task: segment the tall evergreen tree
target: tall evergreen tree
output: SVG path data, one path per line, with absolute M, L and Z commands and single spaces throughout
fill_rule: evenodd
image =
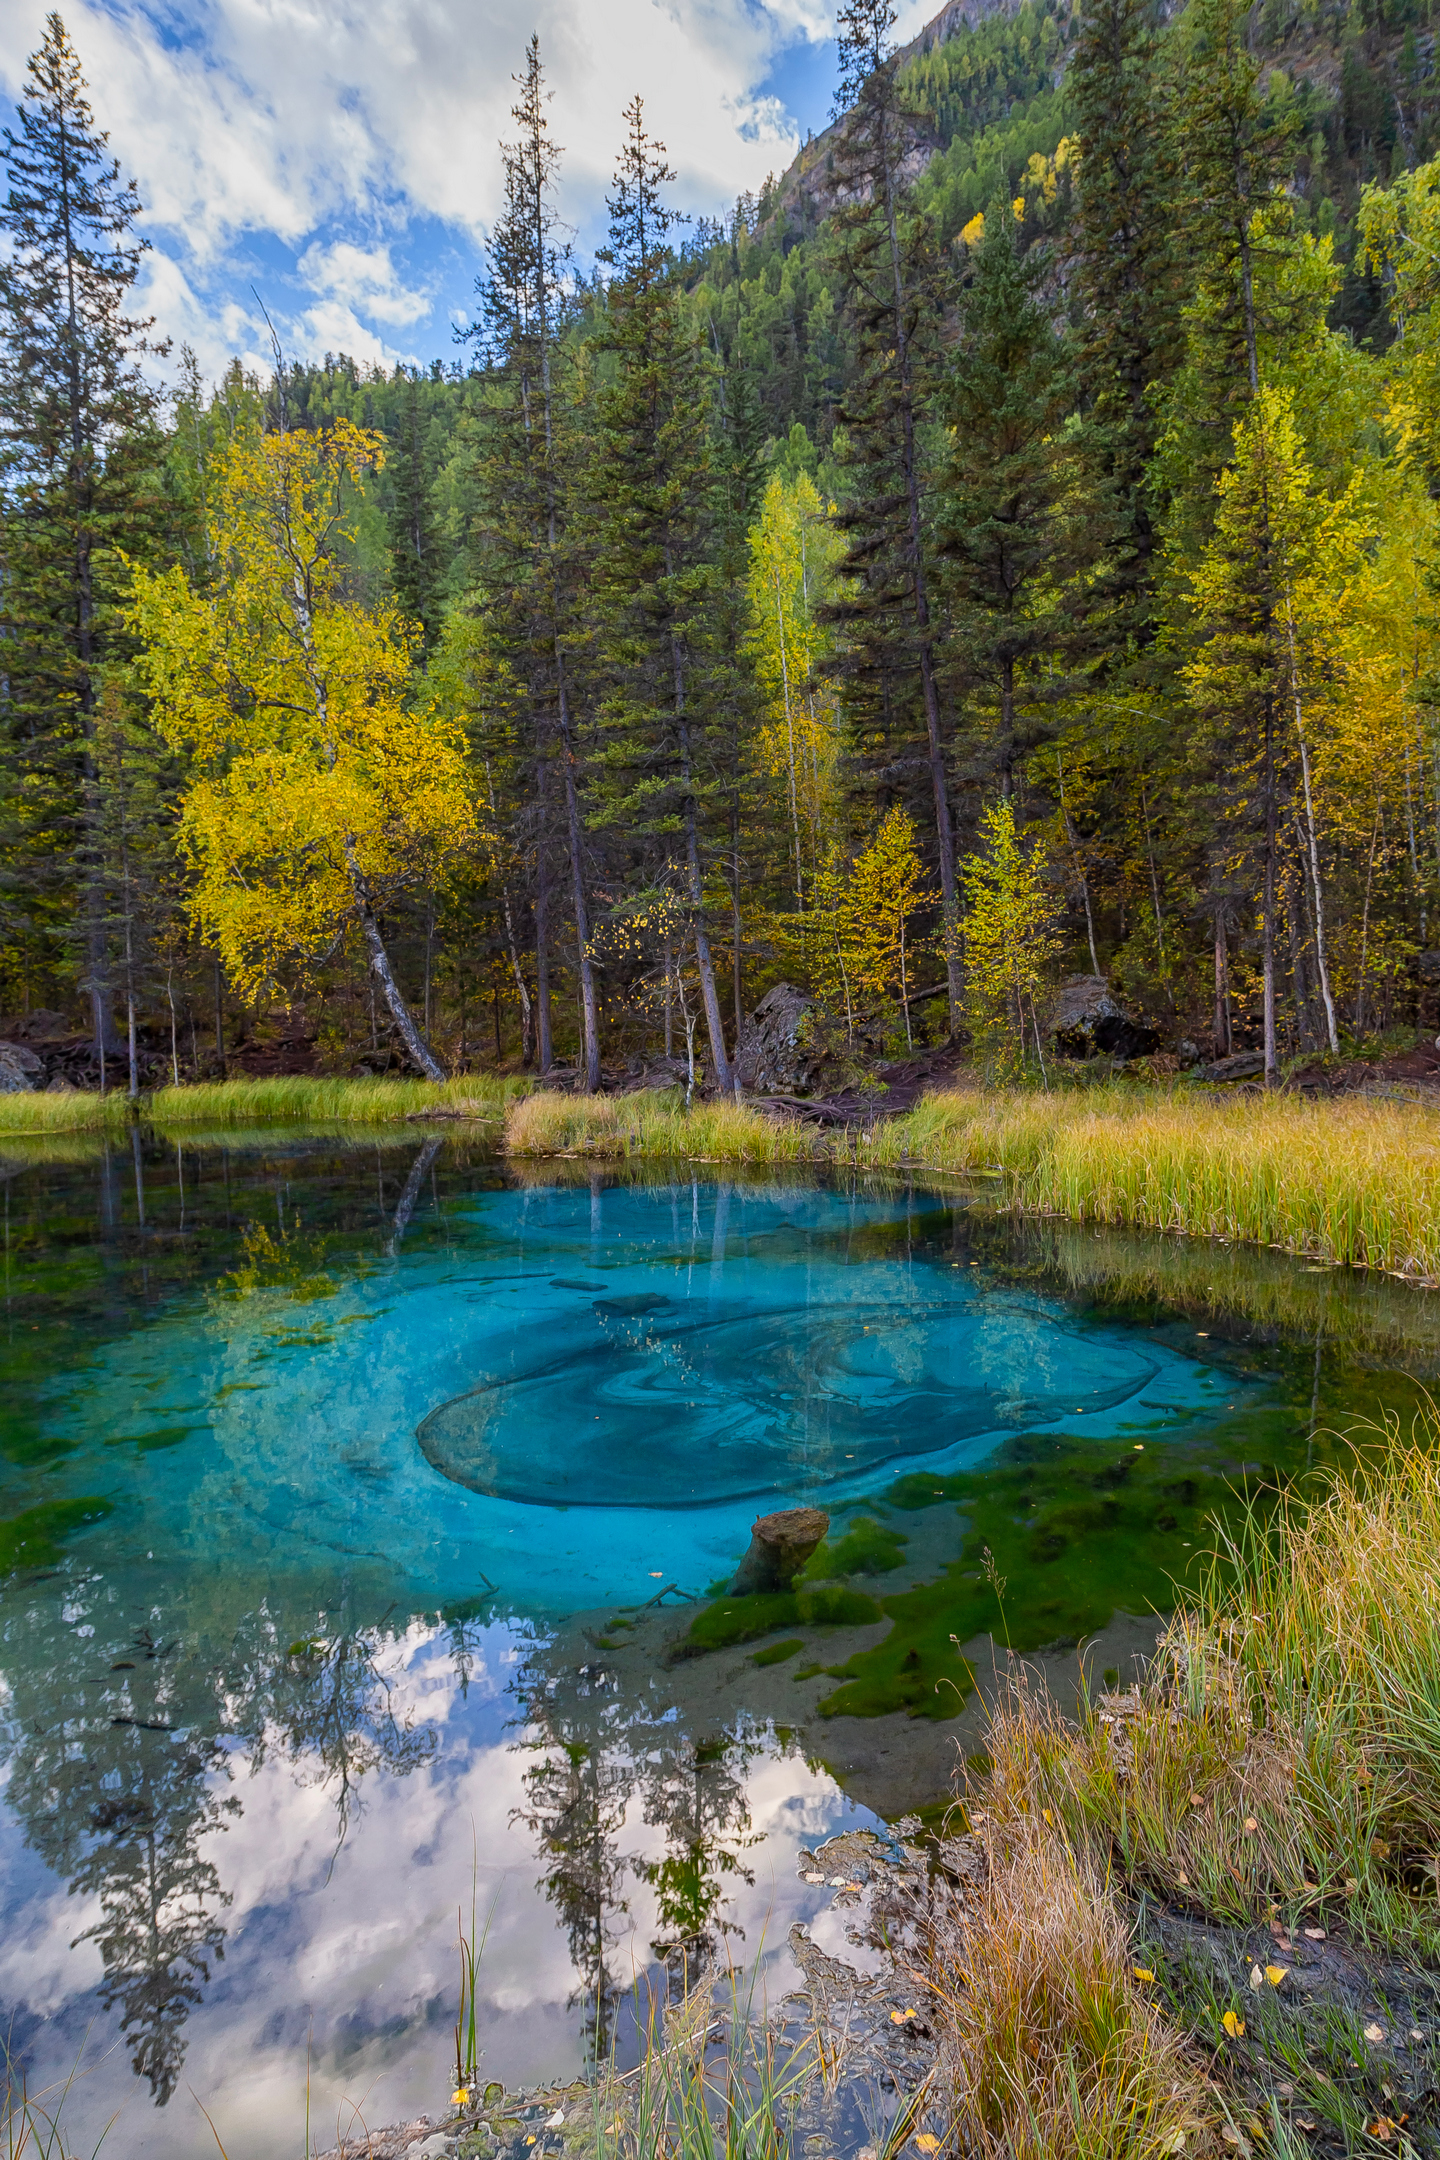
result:
M 687 329 L 665 242 L 675 220 L 660 191 L 674 177 L 661 144 L 647 136 L 638 95 L 625 111 L 627 131 L 610 199 L 610 240 L 602 255 L 612 271 L 598 343 L 614 371 L 599 395 L 595 448 L 586 486 L 597 513 L 593 578 L 595 624 L 608 678 L 603 794 L 613 828 L 679 852 L 678 875 L 688 918 L 716 1083 L 723 1094 L 733 1087 L 707 921 L 705 859 L 717 825 L 724 829 L 731 792 L 711 553 L 712 457 L 707 386 L 700 353 Z
M 391 521 L 391 575 L 396 598 L 407 617 L 421 628 L 425 652 L 432 648 L 440 627 L 441 558 L 426 466 L 424 411 L 419 380 L 412 374 L 404 399 L 398 440 L 391 445 L 388 461 L 394 493 Z
M 1065 424 L 1074 402 L 1074 372 L 1039 291 L 1045 265 L 1037 249 L 1022 256 L 1010 203 L 999 197 L 988 212 L 959 312 L 959 336 L 945 392 L 952 450 L 936 485 L 954 681 L 970 715 L 975 769 L 998 777 L 1001 795 L 1010 796 L 1016 764 L 1046 733 L 1045 708 L 1065 680 L 1064 663 L 1079 645 L 1087 596 L 1083 577 L 1105 538 L 1104 504 L 1090 480 L 1081 444 Z M 1037 662 L 1045 667 L 1044 685 L 1032 679 Z
M 1173 373 L 1182 345 L 1175 221 L 1175 157 L 1159 49 L 1155 0 L 1085 0 L 1066 85 L 1077 115 L 1081 160 L 1076 213 L 1080 375 L 1090 408 L 1106 433 L 1106 461 L 1121 519 L 1115 582 L 1137 596 L 1135 629 L 1147 635 L 1155 530 L 1146 478 L 1155 438 L 1154 386 Z
M 142 554 L 156 518 L 157 397 L 137 364 L 151 325 L 124 312 L 145 245 L 131 237 L 140 204 L 94 124 L 79 63 L 59 14 L 51 13 L 40 49 L 30 57 L 16 131 L 3 132 L 9 187 L 0 218 L 9 249 L 0 265 L 0 462 L 5 496 L 3 628 L 8 651 L 4 695 L 8 733 L 55 808 L 50 843 L 61 863 L 73 862 L 81 893 L 83 972 L 97 1045 L 116 1051 L 106 953 L 102 815 L 95 743 L 103 666 L 114 649 L 114 609 L 122 576 L 120 552 Z
M 563 258 L 553 194 L 560 149 L 550 138 L 538 35 L 531 38 L 514 114 L 519 139 L 503 149 L 506 200 L 492 237 L 488 270 L 480 286 L 481 316 L 476 328 L 498 370 L 502 396 L 489 413 L 482 477 L 486 498 L 484 586 L 492 628 L 523 703 L 519 726 L 533 787 L 532 824 L 536 850 L 537 1020 L 541 1071 L 551 1063 L 549 877 L 550 805 L 558 792 L 576 941 L 581 1013 L 580 1065 L 586 1090 L 600 1085 L 599 1011 L 591 938 L 576 650 L 581 637 L 579 557 L 568 524 L 574 450 L 562 371 Z
M 838 17 L 843 122 L 834 160 L 839 203 L 832 220 L 854 342 L 855 377 L 841 405 L 849 483 L 838 521 L 850 544 L 842 569 L 852 590 L 837 612 L 847 631 L 851 708 L 888 774 L 916 762 L 914 736 L 922 738 L 918 758 L 928 776 L 945 921 L 946 962 L 952 1027 L 960 1019 L 961 995 L 953 830 L 940 692 L 933 558 L 925 508 L 922 437 L 933 387 L 938 312 L 931 235 L 903 183 L 902 164 L 910 144 L 909 113 L 900 94 L 898 53 L 890 39 L 896 13 L 888 0 L 847 0 Z

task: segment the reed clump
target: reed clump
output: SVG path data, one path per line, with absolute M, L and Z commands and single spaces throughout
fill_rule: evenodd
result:
M 581 1155 L 607 1161 L 649 1156 L 703 1162 L 764 1163 L 826 1158 L 813 1133 L 795 1121 L 775 1119 L 755 1109 L 728 1101 L 696 1104 L 687 1112 L 679 1090 L 643 1090 L 620 1096 L 570 1096 L 543 1090 L 511 1105 L 506 1114 L 506 1150 L 516 1155 Z
M 0 1138 L 38 1136 L 71 1132 L 123 1130 L 129 1121 L 129 1106 L 124 1096 L 69 1090 L 53 1093 L 37 1091 L 0 1094 Z
M 1128 1925 L 1111 1892 L 1087 1859 L 1037 1823 L 1018 1818 L 998 1825 L 978 1811 L 960 1888 L 939 1894 L 926 1932 L 920 1973 L 941 2038 L 939 2082 L 931 2104 L 948 2121 L 953 2149 L 976 2160 L 1160 2160 L 1160 2156 L 1217 2151 L 1222 2118 L 1194 2060 L 1136 1973 Z
M 1440 1543 L 1440 1416 L 1430 1411 L 1407 1436 L 1392 1417 L 1346 1470 L 1327 1477 L 1317 1496 L 1248 1501 L 1218 1531 L 1210 1567 L 1168 1625 L 1145 1675 L 1130 1689 L 1102 1694 L 1073 1732 L 1044 1701 L 1021 1691 L 995 1715 L 988 1805 L 1018 1819 L 1048 1810 L 1079 1851 L 1120 1872 L 1131 1887 L 1240 1925 L 1283 1913 L 1291 1926 L 1342 1916 L 1348 1932 L 1371 1945 L 1432 1957 L 1440 1953 L 1436 1855 L 1440 1847 L 1440 1596 L 1433 1560 Z
M 0 1137 L 75 1131 L 122 1131 L 135 1117 L 162 1130 L 191 1127 L 219 1130 L 280 1123 L 300 1124 L 375 1123 L 428 1115 L 502 1119 L 507 1105 L 531 1084 L 523 1079 L 468 1075 L 442 1083 L 408 1079 L 291 1076 L 169 1086 L 133 1105 L 124 1091 L 29 1092 L 0 1096 Z

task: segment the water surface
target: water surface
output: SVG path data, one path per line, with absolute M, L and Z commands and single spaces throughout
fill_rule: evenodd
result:
M 796 1874 L 796 1853 L 834 1829 L 940 1799 L 968 1669 L 954 1652 L 1000 1624 L 979 1544 L 997 1555 L 1011 1639 L 1030 1649 L 1160 1605 L 1203 1544 L 1203 1510 L 1226 1485 L 1326 1460 L 1340 1411 L 1407 1396 L 1437 1365 L 1433 1299 L 1258 1257 L 1014 1223 L 980 1199 L 875 1180 L 514 1175 L 468 1145 L 391 1130 L 373 1139 L 249 1135 L 202 1147 L 59 1143 L 5 1161 L 0 1589 L 0 2010 L 33 2085 L 84 2064 L 71 2112 L 78 2133 L 121 2109 L 107 2152 L 193 2153 L 202 2099 L 238 2160 L 300 2140 L 307 2058 L 323 2145 L 342 2099 L 381 2122 L 443 2101 L 453 2043 L 456 1905 L 495 1906 L 482 1986 L 488 2070 L 514 2084 L 632 2046 L 632 1983 L 663 1987 L 684 1942 L 742 1966 L 775 1994 L 794 1981 L 784 1938 L 797 1917 L 841 1950 L 844 1918 Z M 838 1573 L 885 1605 L 891 1628 L 807 1629 L 793 1663 L 759 1668 L 748 1647 L 667 1663 L 696 1599 L 732 1573 L 756 1513 L 808 1501 L 829 1511 Z

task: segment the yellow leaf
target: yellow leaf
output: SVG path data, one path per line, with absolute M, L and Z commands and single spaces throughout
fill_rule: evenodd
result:
M 462 2106 L 468 2102 L 469 2094 L 467 2088 L 461 2087 L 452 2092 L 451 2101 L 453 2105 Z
M 1053 1817 L 1049 1809 L 1042 1809 L 1043 1818 L 1047 1825 L 1053 1826 Z
M 1154 1971 L 1148 1968 L 1133 1966 L 1132 1970 L 1135 1978 L 1145 1983 L 1153 1983 L 1155 1979 Z
M 1265 1968 L 1265 1975 L 1272 1986 L 1278 1988 L 1288 1975 L 1289 1968 L 1274 1964 L 1268 1964 Z
M 939 2150 L 940 2140 L 931 2133 L 922 2133 L 915 2137 L 914 2142 L 918 2150 L 927 2155 L 932 2155 Z
M 1245 2029 L 1244 2021 L 1234 2009 L 1226 2011 L 1222 2019 L 1222 2024 L 1226 2033 L 1233 2039 L 1244 2035 Z

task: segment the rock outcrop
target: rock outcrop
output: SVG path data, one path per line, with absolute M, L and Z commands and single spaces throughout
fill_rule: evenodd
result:
M 828 1069 L 833 1071 L 836 1058 L 835 1028 L 831 1017 L 817 999 L 787 981 L 774 985 L 745 1019 L 737 1046 L 737 1062 L 741 1086 L 748 1093 L 806 1095 L 822 1085 Z
M 1077 975 L 1061 983 L 1049 1013 L 1048 1030 L 1055 1050 L 1062 1056 L 1083 1059 L 1104 1054 L 1124 1060 L 1150 1055 L 1159 1047 L 1159 1032 L 1125 1012 L 1102 977 Z
M 41 1059 L 26 1046 L 12 1041 L 0 1041 L 0 1094 L 27 1092 L 43 1085 L 44 1067 Z

